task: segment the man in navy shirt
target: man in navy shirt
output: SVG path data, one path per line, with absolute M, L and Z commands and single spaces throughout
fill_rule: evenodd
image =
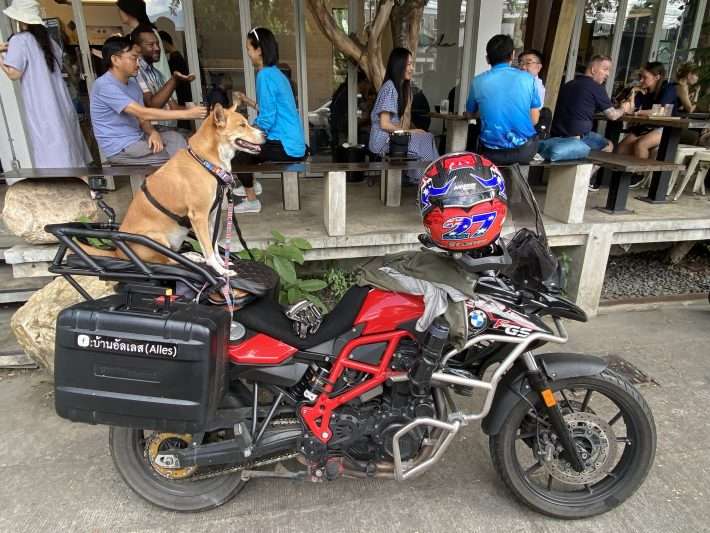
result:
M 613 151 L 613 143 L 597 133 L 592 131 L 594 115 L 603 112 L 608 120 L 617 120 L 633 109 L 633 105 L 630 101 L 626 101 L 617 109 L 613 104 L 605 91 L 604 84 L 609 76 L 612 63 L 610 58 L 606 56 L 594 56 L 588 65 L 584 74 L 565 84 L 560 91 L 551 130 L 552 137 L 578 137 L 593 150 Z
M 594 56 L 588 65 L 584 74 L 565 84 L 560 91 L 550 133 L 554 137 L 575 137 L 580 139 L 593 150 L 611 152 L 614 148 L 613 143 L 598 133 L 592 131 L 594 115 L 603 112 L 608 120 L 618 120 L 626 113 L 633 110 L 633 99 L 635 92 L 631 93 L 629 100 L 625 101 L 618 108 L 614 106 L 607 94 L 604 85 L 610 74 L 612 62 L 608 56 Z M 592 191 L 599 190 L 599 182 L 593 181 L 588 188 Z
M 504 165 L 516 163 L 527 164 L 536 154 L 538 144 L 535 127 L 539 119 L 540 109 L 542 105 L 534 78 L 528 73 L 511 66 L 514 54 L 514 43 L 508 35 L 497 35 L 490 39 L 486 46 L 487 60 L 491 66 L 490 70 L 477 76 L 472 80 L 466 105 L 467 112 L 480 111 L 481 129 L 481 154 L 497 164 Z

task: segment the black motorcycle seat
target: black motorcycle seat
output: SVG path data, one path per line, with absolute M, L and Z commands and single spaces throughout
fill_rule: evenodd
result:
M 230 277 L 230 284 L 232 288 L 242 290 L 259 297 L 265 296 L 278 287 L 279 281 L 278 274 L 265 264 L 253 261 L 237 259 L 232 261 L 231 269 L 235 271 L 236 275 Z M 158 275 L 181 276 L 202 286 L 205 281 L 200 274 L 176 264 L 145 263 Z M 111 271 L 123 273 L 129 272 L 143 274 L 131 261 L 112 257 L 90 256 L 94 261 L 110 275 Z M 85 270 L 89 268 L 80 256 L 74 254 L 66 256 L 66 264 L 70 267 Z M 210 266 L 201 265 L 213 272 Z
M 320 327 L 316 333 L 304 339 L 299 338 L 294 332 L 291 320 L 287 318 L 281 305 L 273 299 L 267 298 L 260 299 L 239 310 L 235 311 L 234 318 L 252 331 L 263 333 L 301 350 L 306 350 L 343 334 L 351 328 L 357 316 L 370 289 L 366 287 L 353 286 L 345 294 L 332 311 L 324 316 Z

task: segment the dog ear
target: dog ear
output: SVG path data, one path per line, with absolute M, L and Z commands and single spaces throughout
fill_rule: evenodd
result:
M 226 124 L 226 118 L 225 114 L 224 109 L 220 103 L 216 103 L 213 109 L 213 113 L 215 125 L 218 127 L 224 127 Z

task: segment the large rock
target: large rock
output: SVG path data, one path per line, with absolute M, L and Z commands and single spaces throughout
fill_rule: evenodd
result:
M 65 280 L 61 277 L 55 279 L 43 288 L 34 293 L 26 303 L 12 316 L 10 326 L 19 344 L 27 354 L 40 365 L 54 372 L 54 353 L 57 316 L 61 310 L 83 300 L 82 296 Z M 114 283 L 105 282 L 93 277 L 76 276 L 75 278 L 92 297 L 99 298 L 114 293 Z
M 45 232 L 43 228 L 47 224 L 77 221 L 83 217 L 95 222 L 99 216 L 99 209 L 91 198 L 87 185 L 79 180 L 63 180 L 49 181 L 26 180 L 9 187 L 6 193 L 4 209 L 2 215 L 6 226 L 15 235 L 32 244 L 42 244 L 58 242 L 53 236 Z

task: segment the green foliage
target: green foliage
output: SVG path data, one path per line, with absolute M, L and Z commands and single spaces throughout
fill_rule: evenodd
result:
M 255 260 L 262 262 L 275 270 L 279 276 L 281 281 L 279 300 L 283 305 L 292 304 L 305 299 L 311 301 L 323 311 L 327 311 L 325 304 L 316 293 L 329 286 L 326 282 L 320 279 L 302 279 L 298 277 L 297 265 L 301 265 L 305 262 L 304 252 L 312 248 L 311 244 L 307 240 L 300 238 L 288 239 L 276 230 L 272 231 L 273 241 L 264 249 L 251 249 Z M 247 251 L 242 251 L 237 255 L 243 259 L 250 259 Z
M 106 241 L 102 239 L 92 238 L 94 237 L 89 237 L 85 240 L 87 240 L 88 244 L 95 248 L 102 249 L 113 249 L 113 245 L 110 241 Z M 90 223 L 92 222 L 87 216 L 83 215 L 78 218 L 77 221 L 83 223 Z
M 344 294 L 355 282 L 355 278 L 353 274 L 344 271 L 338 268 L 333 267 L 328 270 L 325 275 L 324 278 L 331 292 L 333 298 L 337 301 L 341 299 Z

